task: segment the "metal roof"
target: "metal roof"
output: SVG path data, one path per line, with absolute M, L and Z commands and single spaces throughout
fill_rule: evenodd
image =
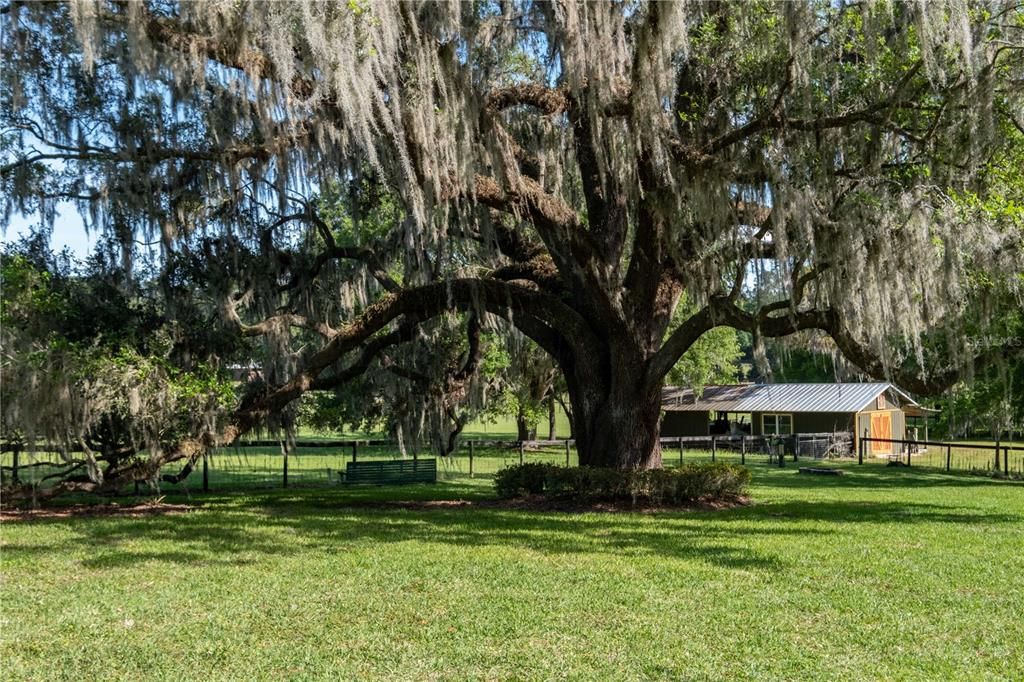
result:
M 668 386 L 663 391 L 663 409 L 667 411 L 776 412 L 858 412 L 866 408 L 881 394 L 886 393 L 894 406 L 920 406 L 905 393 L 889 383 L 823 383 L 781 384 L 748 384 L 707 386 L 699 399 L 690 388 Z

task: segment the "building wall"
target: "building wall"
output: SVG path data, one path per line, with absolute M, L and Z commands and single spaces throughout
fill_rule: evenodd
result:
M 763 435 L 763 424 L 762 417 L 763 413 L 759 412 L 751 412 L 751 435 Z
M 892 440 L 903 440 L 906 436 L 906 417 L 901 409 L 877 410 L 872 409 L 857 413 L 857 430 L 855 436 L 858 441 L 866 433 L 870 435 L 871 422 L 872 414 L 887 413 L 891 415 L 892 435 Z M 869 443 L 865 452 L 870 456 L 874 455 L 897 454 L 901 448 L 898 444 L 882 450 L 873 449 Z
M 662 419 L 661 428 L 661 437 L 693 436 L 705 436 L 709 434 L 709 414 L 705 411 L 696 412 L 680 411 L 666 411 Z
M 800 413 L 794 414 L 794 432 L 799 433 L 818 433 L 852 431 L 854 424 L 853 413 L 821 412 L 813 413 Z
M 906 432 L 906 421 L 904 413 L 898 409 L 878 410 L 872 409 L 857 414 L 832 412 L 792 413 L 794 433 L 822 433 L 840 431 L 853 431 L 856 423 L 855 439 L 859 439 L 867 428 L 870 432 L 871 413 L 888 412 L 892 417 L 892 439 L 904 440 Z M 709 416 L 707 412 L 666 411 L 662 419 L 661 430 L 661 437 L 696 436 L 705 436 L 709 434 Z M 752 435 L 762 435 L 762 412 L 753 412 L 751 416 Z
M 852 431 L 854 422 L 852 413 L 823 412 L 801 413 L 791 413 L 781 412 L 781 414 L 791 414 L 793 422 L 793 433 L 819 433 L 839 431 Z M 763 426 L 762 415 L 771 413 L 756 412 L 751 414 L 752 422 L 752 435 L 763 435 Z

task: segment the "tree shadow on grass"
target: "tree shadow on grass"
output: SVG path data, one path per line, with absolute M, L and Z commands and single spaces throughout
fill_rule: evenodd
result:
M 785 500 L 720 511 L 667 512 L 654 514 L 545 512 L 475 507 L 403 508 L 365 506 L 367 502 L 479 499 L 494 497 L 485 482 L 459 481 L 432 485 L 285 490 L 194 496 L 198 510 L 175 516 L 112 519 L 90 518 L 32 521 L 63 526 L 81 543 L 95 550 L 81 565 L 90 568 L 127 568 L 153 561 L 192 566 L 222 566 L 252 564 L 303 553 L 383 550 L 388 544 L 407 543 L 441 544 L 454 548 L 504 547 L 550 554 L 648 556 L 705 562 L 723 568 L 750 571 L 778 571 L 790 559 L 757 549 L 757 538 L 772 535 L 808 541 L 845 531 L 841 524 L 970 524 L 974 526 L 1021 523 L 1021 515 L 933 503 L 862 500 Z M 755 483 L 769 487 L 820 490 L 955 485 L 1000 485 L 996 481 L 910 470 L 855 471 L 841 477 L 807 476 L 784 470 L 766 474 L 755 470 Z M 3 548 L 14 557 L 37 550 L 13 542 Z
M 795 501 L 722 512 L 670 513 L 653 515 L 540 513 L 525 511 L 463 508 L 439 510 L 375 509 L 345 507 L 343 500 L 326 507 L 278 499 L 274 513 L 212 510 L 173 517 L 124 520 L 102 524 L 87 521 L 68 524 L 82 542 L 96 548 L 95 554 L 81 563 L 87 568 L 127 568 L 154 561 L 194 566 L 221 566 L 254 564 L 303 553 L 384 551 L 387 545 L 410 542 L 464 548 L 502 547 L 551 554 L 646 556 L 701 562 L 727 569 L 772 572 L 783 569 L 789 558 L 756 549 L 756 538 L 771 535 L 811 540 L 844 531 L 827 524 L 951 523 L 988 524 L 1019 523 L 1021 517 L 1009 514 L 973 513 L 933 504 L 883 504 L 860 501 L 812 502 Z M 153 550 L 149 542 L 165 542 L 176 548 L 166 551 Z M 147 540 L 147 547 L 127 546 L 139 539 Z M 6 550 L 18 552 L 16 544 Z
M 80 561 L 81 565 L 88 568 L 122 568 L 150 562 L 170 563 L 195 567 L 232 566 L 244 566 L 258 563 L 258 559 L 241 557 L 229 552 L 215 554 L 208 551 L 120 551 L 116 550 L 103 553 L 98 556 Z
M 964 511 L 962 507 L 926 503 L 902 502 L 885 503 L 867 500 L 833 501 L 810 500 L 773 502 L 758 506 L 757 515 L 765 520 L 808 521 L 836 523 L 883 524 L 896 523 L 923 523 L 968 524 L 975 526 L 1021 523 L 1024 518 L 1021 514 Z M 742 520 L 741 515 L 733 520 Z
M 333 506 L 326 508 L 297 503 L 287 511 L 281 501 L 271 515 L 254 511 L 244 520 L 218 510 L 175 517 L 122 520 L 115 524 L 69 523 L 79 541 L 97 549 L 93 556 L 81 562 L 87 568 L 129 567 L 151 561 L 207 566 L 266 560 L 303 553 L 381 550 L 387 545 L 413 542 L 457 548 L 503 547 L 549 554 L 598 554 L 666 557 L 696 560 L 732 569 L 777 571 L 781 565 L 777 557 L 755 551 L 736 539 L 755 532 L 750 529 L 710 529 L 699 522 L 632 515 L 537 513 L 486 509 L 457 509 L 420 511 Z M 816 535 L 819 530 L 774 528 L 764 532 L 777 534 Z M 178 549 L 153 552 L 151 543 L 170 544 Z M 138 539 L 147 541 L 144 547 L 130 546 Z

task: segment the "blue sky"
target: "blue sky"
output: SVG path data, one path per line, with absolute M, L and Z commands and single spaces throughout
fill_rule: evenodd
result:
M 87 235 L 82 219 L 73 204 L 62 202 L 58 207 L 58 215 L 54 221 L 51 246 L 55 252 L 67 247 L 81 260 L 89 254 L 96 242 L 95 236 Z M 15 213 L 6 228 L 3 235 L 3 241 L 13 241 L 19 237 L 28 233 L 33 227 L 37 227 L 39 223 L 38 215 L 23 216 Z

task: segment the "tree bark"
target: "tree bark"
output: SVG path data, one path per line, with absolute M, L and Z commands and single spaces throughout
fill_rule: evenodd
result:
M 517 413 L 516 419 L 518 440 L 523 441 L 529 441 L 536 440 L 536 425 L 530 423 L 524 411 L 520 408 Z
M 548 406 L 548 440 L 555 440 L 556 436 L 556 410 L 554 398 L 552 394 L 547 400 Z
M 649 382 L 644 371 L 647 360 L 644 354 L 626 342 L 611 341 L 605 352 L 590 355 L 591 361 L 582 365 L 578 356 L 574 369 L 565 373 L 572 406 L 573 432 L 581 466 L 606 467 L 622 469 L 651 469 L 661 467 L 660 426 L 662 383 L 660 378 Z
M 637 386 L 626 394 L 617 390 L 602 396 L 589 396 L 575 403 L 574 418 L 575 439 L 581 466 L 606 467 L 624 469 L 646 469 L 659 468 L 662 462 L 660 444 L 660 424 L 661 392 L 660 387 L 651 388 Z

